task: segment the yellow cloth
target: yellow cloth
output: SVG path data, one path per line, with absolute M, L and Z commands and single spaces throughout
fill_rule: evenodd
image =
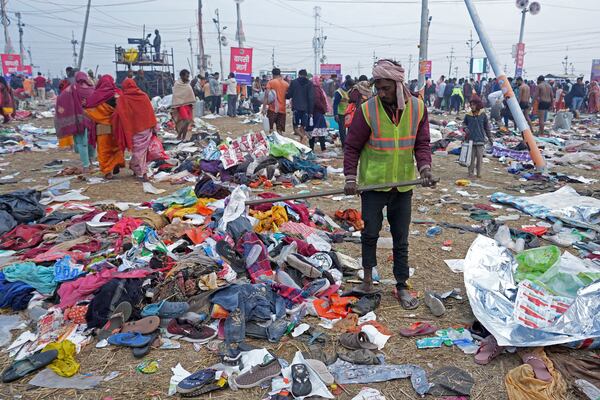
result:
M 67 339 L 60 342 L 53 342 L 46 345 L 42 351 L 43 352 L 51 350 L 58 350 L 58 356 L 48 367 L 57 374 L 64 377 L 70 377 L 74 375 L 79 371 L 80 365 L 75 359 L 76 349 L 75 344 Z
M 114 112 L 114 108 L 106 103 L 102 103 L 96 107 L 84 109 L 85 114 L 91 119 L 98 124 L 107 125 L 111 125 L 111 118 Z
M 270 211 L 262 212 L 257 212 L 253 213 L 253 217 L 259 220 L 254 228 L 255 232 L 260 233 L 272 231 L 278 231 L 278 227 L 284 223 L 288 221 L 288 216 L 286 211 L 283 206 L 273 206 Z
M 74 141 L 73 136 L 66 136 L 68 137 L 59 138 L 59 148 L 69 148 L 73 147 L 74 143 Z
M 171 220 L 177 218 L 181 218 L 187 214 L 198 214 L 198 206 L 205 206 L 208 204 L 216 201 L 216 199 L 210 198 L 199 198 L 194 206 L 186 207 L 185 208 L 181 205 L 176 205 L 178 204 L 173 205 L 166 210 L 164 214 Z
M 552 362 L 546 355 L 542 348 L 536 348 L 531 353 L 543 361 L 547 368 L 553 378 L 551 382 L 546 382 L 535 378 L 533 368 L 528 364 L 524 364 L 509 371 L 505 378 L 505 383 L 507 390 L 508 396 L 510 400 L 561 400 L 566 399 L 567 386 L 562 376 L 554 367 Z
M 107 134 L 103 135 L 97 135 L 97 156 L 101 172 L 106 175 L 113 172 L 116 167 L 123 168 L 125 167 L 125 161 L 123 152 L 118 145 L 116 140 L 112 134 Z

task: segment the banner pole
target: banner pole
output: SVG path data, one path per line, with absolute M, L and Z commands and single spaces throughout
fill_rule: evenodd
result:
M 497 55 L 489 38 L 483 27 L 483 24 L 473 3 L 472 0 L 464 0 L 475 28 L 477 32 L 483 48 L 501 87 L 502 92 L 506 100 L 515 122 L 529 148 L 530 155 L 537 169 L 544 171 L 546 170 L 546 164 L 545 160 L 536 144 L 535 138 L 527 122 L 505 73 L 502 69 Z

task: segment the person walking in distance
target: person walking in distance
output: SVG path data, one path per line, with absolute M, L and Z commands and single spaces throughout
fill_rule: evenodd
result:
M 294 134 L 300 136 L 301 143 L 307 143 L 307 136 L 306 131 L 309 126 L 309 120 L 313 112 L 315 95 L 312 82 L 307 79 L 307 70 L 303 69 L 298 72 L 299 76 L 291 82 L 286 95 L 286 99 L 291 99 L 291 103 L 293 114 L 293 126 Z
M 46 96 L 46 88 L 47 80 L 44 76 L 43 77 L 41 72 L 38 72 L 37 76 L 34 80 L 34 84 L 38 100 L 43 101 L 45 100 Z
M 531 99 L 530 92 L 530 88 L 528 84 L 519 76 L 516 80 L 518 91 L 518 99 L 520 107 L 521 108 L 529 126 L 533 130 L 531 120 L 529 115 L 530 113 L 531 105 L 530 101 Z
M 357 195 L 358 183 L 365 185 L 382 184 L 413 180 L 418 170 L 425 187 L 434 185 L 431 169 L 431 152 L 428 115 L 423 101 L 411 95 L 405 84 L 403 67 L 394 61 L 382 59 L 375 64 L 372 72 L 377 95 L 369 99 L 358 108 L 350 126 L 344 150 L 345 194 Z M 394 295 L 404 309 L 416 309 L 420 302 L 409 292 L 407 282 L 409 276 L 408 247 L 409 228 L 411 220 L 412 186 L 387 190 L 361 192 L 362 217 L 365 226 L 361 236 L 364 279 L 362 284 L 355 288 L 353 292 L 366 294 L 376 292 L 373 283 L 373 270 L 377 265 L 377 243 L 383 220 L 383 209 L 387 206 L 387 218 L 390 225 L 393 242 L 393 271 L 396 282 Z
M 263 102 L 263 111 L 267 116 L 269 120 L 270 130 L 273 131 L 274 125 L 278 133 L 285 133 L 286 115 L 286 94 L 290 84 L 282 78 L 280 68 L 273 68 L 272 73 L 273 78 L 267 84 Z
M 539 135 L 544 135 L 544 129 L 547 111 L 552 107 L 553 94 L 551 86 L 545 81 L 545 77 L 542 75 L 540 75 L 537 80 L 537 84 L 536 89 L 534 94 L 534 98 L 538 103 L 538 109 L 537 113 L 539 124 Z
M 349 93 L 350 89 L 354 86 L 354 82 L 351 77 L 347 75 L 343 84 L 336 91 L 334 95 L 333 104 L 333 110 L 336 122 L 338 123 L 339 129 L 340 140 L 343 148 L 345 143 L 346 133 L 346 129 L 344 123 L 344 118 L 349 102 Z

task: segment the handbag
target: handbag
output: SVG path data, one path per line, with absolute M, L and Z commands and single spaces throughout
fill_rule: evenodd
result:
M 469 141 L 467 142 L 463 142 L 459 158 L 459 161 L 458 161 L 460 165 L 465 167 L 469 167 L 471 163 L 473 146 L 473 141 Z

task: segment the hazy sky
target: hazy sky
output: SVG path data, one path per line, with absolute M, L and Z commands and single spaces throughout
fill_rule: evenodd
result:
M 245 46 L 254 48 L 253 72 L 271 68 L 271 56 L 274 48 L 276 65 L 282 68 L 313 70 L 312 40 L 314 32 L 313 7 L 321 6 L 322 24 L 326 37 L 325 52 L 328 63 L 341 63 L 343 74 L 370 73 L 373 56 L 399 59 L 411 73 L 411 78 L 416 78 L 419 34 L 420 0 L 246 0 L 240 5 L 246 39 Z M 177 68 L 188 68 L 190 29 L 194 54 L 198 48 L 197 0 L 93 0 L 84 61 L 84 68 L 99 68 L 100 73 L 114 73 L 114 45 L 127 46 L 127 37 L 141 37 L 143 23 L 147 30 L 161 29 L 163 47 L 174 47 Z M 537 16 L 527 15 L 524 40 L 526 44 L 525 69 L 527 77 L 532 78 L 542 73 L 563 73 L 563 59 L 567 54 L 576 74 L 582 74 L 589 79 L 592 58 L 600 58 L 600 3 L 596 0 L 540 0 L 542 10 Z M 77 40 L 81 40 L 86 0 L 8 0 L 11 39 L 18 53 L 18 34 L 14 12 L 20 11 L 25 24 L 24 45 L 30 47 L 34 63 L 45 73 L 57 74 L 73 63 L 71 37 L 73 31 Z M 433 62 L 433 76 L 448 74 L 450 50 L 454 48 L 453 70 L 457 65 L 461 76 L 468 74 L 469 49 L 466 43 L 470 32 L 477 38 L 463 0 L 430 0 L 430 14 L 432 18 L 429 41 L 429 57 Z M 514 74 L 514 62 L 511 56 L 512 45 L 518 41 L 520 13 L 512 0 L 476 0 L 476 6 L 503 64 L 508 64 L 508 74 Z M 235 45 L 236 16 L 234 0 L 203 0 L 204 41 L 206 53 L 210 55 L 214 72 L 220 70 L 216 28 L 212 21 L 218 7 L 229 45 Z M 229 72 L 229 47 L 223 47 L 224 73 Z M 483 57 L 483 49 L 478 45 L 473 52 L 475 57 Z M 414 63 L 409 69 L 410 54 Z

